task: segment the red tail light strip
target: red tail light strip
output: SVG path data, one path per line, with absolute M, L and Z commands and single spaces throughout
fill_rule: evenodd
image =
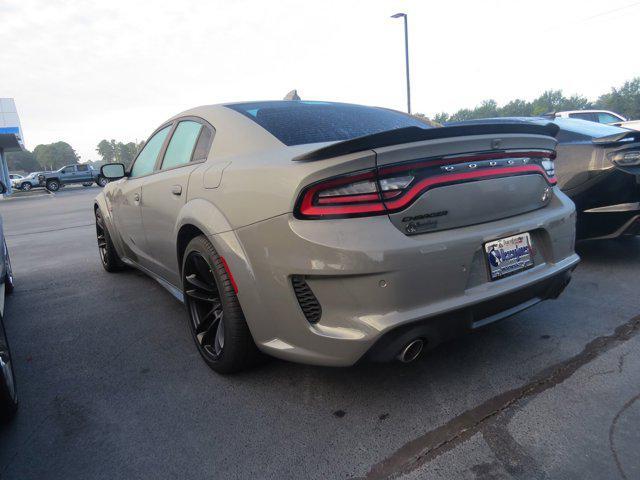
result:
M 462 173 L 429 177 L 421 180 L 414 185 L 399 199 L 384 202 L 388 212 L 392 212 L 404 209 L 418 197 L 431 188 L 442 185 L 492 177 L 496 178 L 519 174 L 537 174 L 541 175 L 551 184 L 555 184 L 555 179 L 550 179 L 546 174 L 543 168 L 537 165 L 527 165 L 511 167 L 499 168 Z
M 453 165 L 463 163 L 486 160 L 510 158 L 546 158 L 555 159 L 555 152 L 545 151 L 511 151 L 509 152 L 504 152 L 470 155 L 466 155 L 421 161 L 409 164 L 384 167 L 380 168 L 380 175 L 385 175 L 398 172 L 444 165 Z
M 403 210 L 429 189 L 445 185 L 490 178 L 529 174 L 541 175 L 551 185 L 556 185 L 556 180 L 552 173 L 548 173 L 540 162 L 546 159 L 554 160 L 556 152 L 543 150 L 529 151 L 524 150 L 463 155 L 425 160 L 420 160 L 413 163 L 405 163 L 347 175 L 319 182 L 308 187 L 301 193 L 295 213 L 298 218 L 334 218 L 381 215 Z M 369 180 L 370 186 L 369 192 L 338 195 L 325 193 L 337 187 L 358 183 Z M 404 188 L 398 188 L 382 191 L 380 181 L 388 179 L 398 172 L 406 172 L 405 178 L 414 179 Z M 444 174 L 439 166 L 464 164 L 469 162 L 471 171 L 452 171 Z M 528 162 L 529 158 L 543 159 Z M 497 163 L 486 162 L 495 159 Z M 478 161 L 478 165 L 471 165 Z

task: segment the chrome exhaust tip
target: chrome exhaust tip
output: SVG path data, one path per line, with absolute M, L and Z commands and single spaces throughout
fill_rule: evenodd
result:
M 401 362 L 405 363 L 409 363 L 417 359 L 422 352 L 424 347 L 424 341 L 421 339 L 415 339 L 407 344 L 400 352 L 397 357 Z

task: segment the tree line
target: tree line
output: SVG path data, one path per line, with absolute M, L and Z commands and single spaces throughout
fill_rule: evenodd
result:
M 433 120 L 441 124 L 446 122 L 467 120 L 491 117 L 520 116 L 522 117 L 537 116 L 550 112 L 568 110 L 597 109 L 609 110 L 620 114 L 629 119 L 640 119 L 640 76 L 626 82 L 619 88 L 612 88 L 610 92 L 600 95 L 594 102 L 581 95 L 565 96 L 561 90 L 548 90 L 532 101 L 528 101 L 521 99 L 515 99 L 502 106 L 498 106 L 497 102 L 493 99 L 485 100 L 473 109 L 465 108 L 451 114 L 443 112 L 436 115 Z
M 80 157 L 70 145 L 62 140 L 48 144 L 39 144 L 31 151 L 27 150 L 18 152 L 6 152 L 6 159 L 10 171 L 20 171 L 27 172 L 56 170 L 67 165 L 72 165 L 80 163 Z M 145 142 L 120 142 L 113 139 L 109 140 L 103 139 L 97 144 L 96 151 L 101 160 L 85 162 L 96 167 L 106 163 L 117 162 L 124 163 L 128 168 Z
M 594 102 L 581 95 L 565 96 L 561 90 L 548 90 L 532 101 L 515 99 L 500 107 L 494 99 L 485 100 L 473 109 L 465 108 L 451 114 L 443 112 L 438 114 L 431 121 L 418 112 L 416 116 L 435 126 L 448 122 L 493 117 L 516 116 L 535 116 L 554 111 L 590 109 L 602 109 L 614 111 L 630 119 L 640 119 L 640 77 L 636 77 L 617 88 L 612 88 L 610 92 L 600 95 Z M 11 152 L 6 153 L 9 170 L 30 172 L 45 170 L 54 170 L 64 166 L 79 163 L 80 158 L 72 147 L 67 142 L 60 141 L 49 144 L 37 145 L 33 151 Z M 101 160 L 87 163 L 98 166 L 104 163 L 116 162 L 123 163 L 128 168 L 145 142 L 123 142 L 103 139 L 97 144 L 96 151 Z

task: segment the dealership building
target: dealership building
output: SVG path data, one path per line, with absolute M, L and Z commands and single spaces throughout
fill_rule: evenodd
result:
M 11 98 L 0 98 L 0 180 L 4 183 L 7 188 L 7 194 L 11 194 L 11 183 L 5 155 L 7 152 L 24 150 L 23 137 L 19 118 L 14 100 Z

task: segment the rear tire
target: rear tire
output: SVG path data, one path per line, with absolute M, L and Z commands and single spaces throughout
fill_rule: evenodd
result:
M 106 271 L 111 273 L 123 270 L 125 265 L 120 258 L 114 246 L 100 209 L 98 207 L 95 211 L 96 225 L 96 231 L 99 253 L 102 265 Z
M 92 183 L 88 182 L 84 182 L 83 184 L 82 182 L 82 186 L 87 187 L 89 187 L 93 185 Z
M 0 321 L 0 423 L 7 423 L 14 417 L 17 411 L 18 405 L 17 391 L 15 385 L 15 377 L 13 371 L 10 352 L 5 330 L 1 318 Z
M 32 187 L 31 183 L 27 182 L 23 182 L 21 185 L 21 189 L 25 191 L 28 191 L 32 189 Z
M 199 352 L 209 367 L 221 375 L 242 371 L 256 364 L 261 356 L 254 342 L 223 261 L 207 238 L 202 235 L 191 240 L 184 253 L 182 267 L 183 292 L 189 319 L 190 330 Z
M 55 180 L 48 180 L 46 183 L 46 189 L 52 192 L 55 192 L 59 190 L 60 189 L 60 185 L 59 181 Z
M 99 176 L 96 182 L 97 185 L 101 187 L 104 187 L 109 183 L 107 178 L 103 176 Z

